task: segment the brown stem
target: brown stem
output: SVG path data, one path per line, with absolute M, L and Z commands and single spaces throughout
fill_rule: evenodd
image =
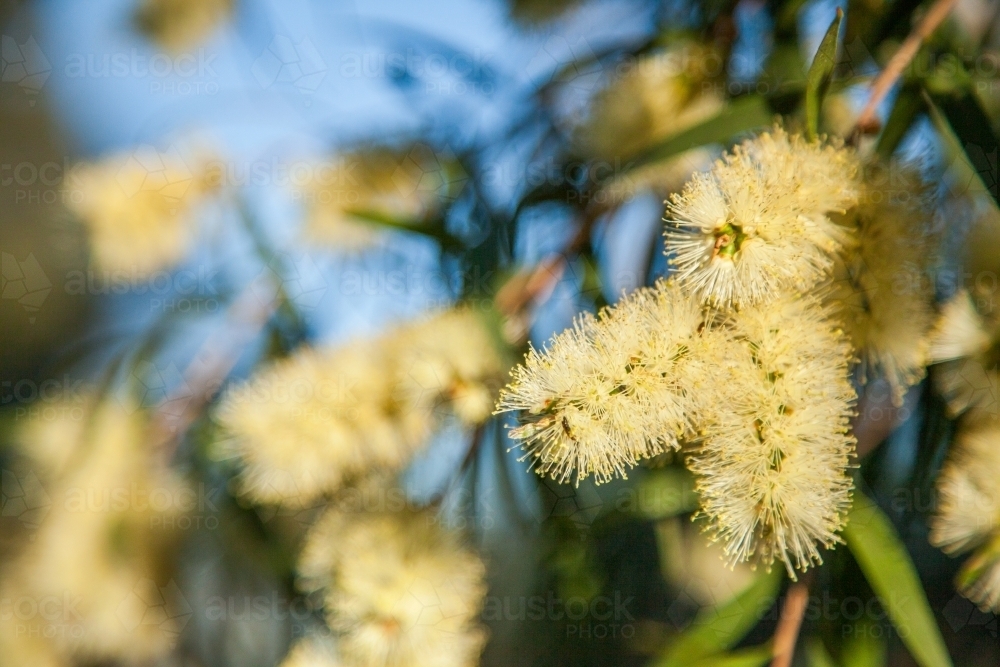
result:
M 878 125 L 875 119 L 875 114 L 878 106 L 901 76 L 903 72 L 918 52 L 923 42 L 932 34 L 948 15 L 958 0 L 936 0 L 932 6 L 872 83 L 870 97 L 857 120 L 854 133 L 872 133 L 877 130 Z
M 569 259 L 583 251 L 589 241 L 596 221 L 608 209 L 605 205 L 590 204 L 581 215 L 580 229 L 561 252 L 550 255 L 543 259 L 530 271 L 516 276 L 509 281 L 499 290 L 495 298 L 496 305 L 503 314 L 509 317 L 517 316 L 533 301 L 544 300 L 544 296 L 552 289 L 565 272 Z
M 245 289 L 228 308 L 224 326 L 210 334 L 184 372 L 184 384 L 180 393 L 167 400 L 162 408 L 154 414 L 151 427 L 153 448 L 164 465 L 169 464 L 183 435 L 195 420 L 203 407 L 213 396 L 238 360 L 245 346 L 256 337 L 274 312 L 279 302 L 277 298 L 268 298 L 259 292 L 261 285 L 256 282 Z M 175 411 L 178 405 L 183 406 L 180 412 Z
M 780 619 L 774 637 L 772 667 L 790 667 L 803 618 L 809 599 L 809 590 L 812 579 L 812 573 L 808 573 L 798 582 L 794 584 L 789 588 L 782 610 Z

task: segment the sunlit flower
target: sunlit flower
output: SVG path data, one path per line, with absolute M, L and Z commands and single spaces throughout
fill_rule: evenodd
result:
M 200 43 L 225 21 L 229 19 L 233 11 L 234 0 L 145 0 L 136 13 L 136 22 L 141 29 L 165 48 L 176 53 L 192 47 Z
M 393 384 L 393 363 L 375 343 L 360 340 L 335 350 L 303 349 L 261 371 L 244 384 L 230 390 L 222 400 L 216 418 L 230 436 L 220 443 L 222 453 L 239 457 L 243 466 L 239 491 L 255 502 L 301 505 L 337 488 L 346 480 L 373 469 L 399 469 L 425 440 L 431 428 L 431 414 L 401 403 Z
M 855 239 L 837 261 L 830 295 L 838 316 L 859 355 L 862 382 L 880 373 L 892 388 L 894 401 L 899 404 L 906 390 L 923 378 L 927 362 L 928 336 L 934 321 L 934 289 L 927 272 L 934 258 L 935 238 L 930 219 L 931 203 L 917 174 L 895 167 L 890 175 L 886 168 L 868 168 L 860 204 L 850 211 L 844 222 L 855 232 Z
M 730 563 L 751 560 L 769 565 L 780 559 L 792 577 L 795 568 L 803 569 L 822 561 L 817 547 L 836 544 L 853 485 L 846 469 L 855 443 L 848 426 L 855 394 L 849 378 L 850 347 L 816 301 L 804 297 L 785 299 L 765 306 L 743 309 L 726 324 L 734 345 L 717 347 L 718 364 L 707 368 L 713 377 L 699 389 L 714 406 L 713 413 L 699 425 L 700 440 L 694 446 L 688 463 L 695 476 L 703 516 L 707 518 L 707 529 L 724 544 Z
M 279 667 L 339 667 L 343 664 L 338 658 L 332 642 L 324 637 L 308 636 L 296 641 L 285 658 L 281 663 Z
M 937 364 L 934 370 L 935 383 L 947 402 L 949 414 L 956 416 L 971 408 L 1000 415 L 1000 371 L 997 366 L 1000 355 L 996 339 L 998 331 L 997 324 L 979 314 L 970 294 L 965 290 L 959 290 L 943 307 L 930 337 L 929 362 Z
M 832 271 L 835 254 L 850 240 L 850 231 L 831 220 L 830 213 L 843 213 L 858 202 L 857 161 L 854 152 L 835 142 L 811 142 L 778 128 L 739 145 L 708 172 L 696 174 L 681 194 L 672 196 L 667 213 L 666 251 L 680 284 L 703 300 L 726 307 L 767 302 L 784 293 L 809 289 Z
M 5 586 L 15 583 L 17 593 L 36 599 L 72 600 L 73 608 L 56 621 L 42 615 L 28 620 L 24 631 L 48 638 L 50 644 L 60 655 L 74 655 L 91 661 L 128 660 L 149 660 L 169 651 L 187 618 L 162 598 L 156 583 L 173 542 L 169 528 L 186 509 L 191 497 L 180 480 L 154 464 L 147 435 L 147 421 L 142 412 L 129 409 L 112 401 L 101 401 L 87 417 L 86 428 L 76 440 L 65 443 L 71 463 L 58 472 L 42 471 L 51 507 L 28 546 L 8 568 Z M 159 606 L 164 614 L 151 616 L 146 613 L 151 606 Z M 22 446 L 30 448 L 30 441 L 22 438 Z
M 345 482 L 374 471 L 396 471 L 406 465 L 444 418 L 453 414 L 464 424 L 475 425 L 487 418 L 506 369 L 499 351 L 499 341 L 489 333 L 485 320 L 466 308 L 455 308 L 392 329 L 379 338 L 357 341 L 333 350 L 304 349 L 270 366 L 225 394 L 216 416 L 227 435 L 219 444 L 220 454 L 241 459 L 240 491 L 255 502 L 301 505 L 338 489 Z
M 584 154 L 606 160 L 629 157 L 718 113 L 724 105 L 724 99 L 717 87 L 704 85 L 721 66 L 721 60 L 707 47 L 693 43 L 684 43 L 666 51 L 640 58 L 628 70 L 597 95 L 586 122 L 577 129 L 576 141 Z
M 480 559 L 460 543 L 457 535 L 444 529 L 431 513 L 410 511 L 343 514 L 334 510 L 323 517 L 310 533 L 299 568 L 310 581 L 325 584 L 329 625 L 340 633 L 338 648 L 344 664 L 363 666 L 374 665 L 393 667 L 455 667 L 476 665 L 487 635 L 477 621 L 486 591 L 484 566 Z
M 483 422 L 490 416 L 496 396 L 502 384 L 507 368 L 500 354 L 502 345 L 490 331 L 484 315 L 480 315 L 467 307 L 444 311 L 432 317 L 400 329 L 391 341 L 400 391 L 406 402 L 421 409 L 454 413 L 464 424 L 473 425 Z
M 72 663 L 70 658 L 63 654 L 39 633 L 32 635 L 28 634 L 26 624 L 13 613 L 8 613 L 0 617 L 0 652 L 4 657 L 5 664 L 35 667 L 70 667 Z M 15 586 L 6 586 L 0 589 L 0 595 L 4 601 L 34 600 Z
M 530 350 L 523 365 L 512 371 L 513 381 L 502 391 L 497 412 L 519 411 L 522 424 L 510 431 L 540 473 L 565 483 L 575 475 L 576 482 L 593 474 L 599 483 L 622 475 L 638 461 L 679 447 L 678 440 L 689 428 L 694 407 L 689 399 L 691 392 L 685 383 L 687 370 L 698 358 L 707 344 L 699 335 L 702 319 L 700 306 L 673 287 L 661 283 L 656 288 L 639 290 L 596 317 L 586 314 L 578 318 L 572 328 L 555 336 L 542 351 Z
M 172 266 L 183 258 L 193 241 L 196 230 L 195 210 L 210 189 L 208 174 L 193 172 L 175 149 L 165 153 L 146 147 L 129 154 L 112 156 L 96 163 L 81 165 L 73 171 L 74 197 L 67 198 L 67 204 L 79 217 L 89 234 L 93 261 L 99 269 L 143 277 Z
M 931 522 L 930 542 L 951 555 L 980 547 L 965 565 L 959 576 L 960 587 L 964 594 L 985 609 L 1000 611 L 1000 422 L 974 410 L 961 421 L 948 458 L 937 481 L 939 500 L 936 513 Z
M 967 290 L 961 289 L 945 303 L 932 331 L 929 349 L 929 357 L 932 362 L 940 362 L 985 353 L 989 348 L 992 341 L 987 325 L 976 309 L 971 296 Z
M 386 229 L 422 226 L 438 213 L 444 200 L 459 183 L 456 165 L 442 160 L 428 147 L 416 145 L 405 151 L 379 147 L 342 154 L 331 162 L 313 165 L 313 176 L 297 193 L 306 208 L 306 238 L 344 250 L 359 250 L 376 243 Z

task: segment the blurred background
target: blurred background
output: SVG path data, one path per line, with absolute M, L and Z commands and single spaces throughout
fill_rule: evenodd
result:
M 846 11 L 837 66 L 820 118 L 823 131 L 846 136 L 867 98 L 868 85 L 924 10 L 914 0 L 551 0 L 320 1 L 315 0 L 2 0 L 0 93 L 0 424 L 3 509 L 0 523 L 0 665 L 278 665 L 302 636 L 329 636 L 323 601 L 297 583 L 297 554 L 330 495 L 287 504 L 240 485 L 247 455 L 228 451 L 216 407 L 227 390 L 304 346 L 334 350 L 357 341 L 375 341 L 458 304 L 474 313 L 490 344 L 439 340 L 489 368 L 477 371 L 483 398 L 449 384 L 450 407 L 411 456 L 386 467 L 413 511 L 431 511 L 485 561 L 487 590 L 475 621 L 488 629 L 482 665 L 639 665 L 663 660 L 664 647 L 726 603 L 760 577 L 747 567 L 727 568 L 689 520 L 696 504 L 689 477 L 669 458 L 606 485 L 557 483 L 534 476 L 504 432 L 505 417 L 490 417 L 497 392 L 531 341 L 537 348 L 583 311 L 593 311 L 668 272 L 662 249 L 663 201 L 747 132 L 769 126 L 779 114 L 797 124 L 806 72 L 839 6 Z M 963 285 L 995 292 L 998 264 L 996 121 L 1000 115 L 997 1 L 959 0 L 951 18 L 879 111 L 901 117 L 879 150 L 916 162 L 944 200 L 942 258 L 927 276 L 942 300 Z M 1000 665 L 997 618 L 957 594 L 952 581 L 960 563 L 928 545 L 925 524 L 934 506 L 925 455 L 940 462 L 951 424 L 925 380 L 894 406 L 884 385 L 862 403 L 865 484 L 894 521 L 916 565 L 942 635 L 956 665 Z M 917 664 L 845 548 L 831 553 L 812 592 L 804 633 L 820 638 L 798 653 L 797 664 Z M 759 645 L 774 633 L 780 607 L 776 593 L 743 599 L 755 622 L 717 630 L 725 649 Z M 950 152 L 920 91 L 931 92 L 965 151 Z M 150 421 L 138 449 L 124 444 L 140 414 Z M 304 407 L 291 422 L 324 424 Z M 95 401 L 116 406 L 117 418 L 92 410 Z M 156 508 L 156 492 L 185 501 Z

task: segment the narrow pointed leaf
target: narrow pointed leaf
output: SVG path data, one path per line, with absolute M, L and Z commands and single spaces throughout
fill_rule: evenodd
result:
M 805 97 L 806 128 L 808 137 L 811 141 L 817 137 L 819 113 L 824 93 L 837 61 L 838 36 L 843 16 L 843 10 L 838 7 L 834 19 L 821 42 L 807 75 Z
M 777 595 L 784 572 L 776 568 L 772 572 L 760 573 L 752 585 L 732 600 L 719 607 L 703 610 L 688 629 L 672 641 L 661 659 L 653 663 L 657 667 L 687 667 L 703 659 L 718 655 L 735 645 L 757 624 L 768 611 Z
M 848 546 L 897 630 L 900 637 L 921 667 L 950 667 L 952 663 L 913 562 L 889 519 L 874 502 L 856 489 L 853 503 L 843 535 Z
M 724 143 L 737 134 L 765 126 L 772 122 L 773 114 L 765 99 L 758 95 L 749 95 L 735 99 L 729 103 L 720 113 L 704 122 L 665 140 L 634 159 L 625 169 L 631 169 L 672 157 L 690 149 L 709 144 Z

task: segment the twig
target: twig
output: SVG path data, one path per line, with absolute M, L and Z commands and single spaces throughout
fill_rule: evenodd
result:
M 246 345 L 256 337 L 275 311 L 279 302 L 278 298 L 266 298 L 260 292 L 261 285 L 256 280 L 236 298 L 228 310 L 224 326 L 210 334 L 184 372 L 184 385 L 154 414 L 151 426 L 151 443 L 164 465 L 169 463 L 181 438 L 229 374 Z M 179 412 L 175 408 L 182 406 Z
M 924 41 L 932 34 L 948 15 L 958 0 L 936 0 L 936 1 L 873 82 L 869 99 L 858 118 L 855 127 L 854 134 L 874 132 L 877 128 L 875 114 L 878 106 L 898 80 L 906 68 L 918 52 Z
M 590 204 L 581 215 L 581 224 L 579 229 L 563 250 L 543 258 L 533 269 L 521 273 L 513 278 L 499 290 L 495 298 L 498 309 L 508 317 L 518 316 L 530 303 L 544 301 L 564 274 L 571 258 L 583 251 L 590 239 L 595 224 L 600 215 L 608 210 L 606 206 Z
M 804 614 L 808 605 L 810 584 L 812 580 L 812 573 L 803 576 L 802 580 L 792 585 L 789 589 L 782 609 L 781 616 L 774 637 L 772 667 L 790 667 L 793 658 L 796 644 Z

